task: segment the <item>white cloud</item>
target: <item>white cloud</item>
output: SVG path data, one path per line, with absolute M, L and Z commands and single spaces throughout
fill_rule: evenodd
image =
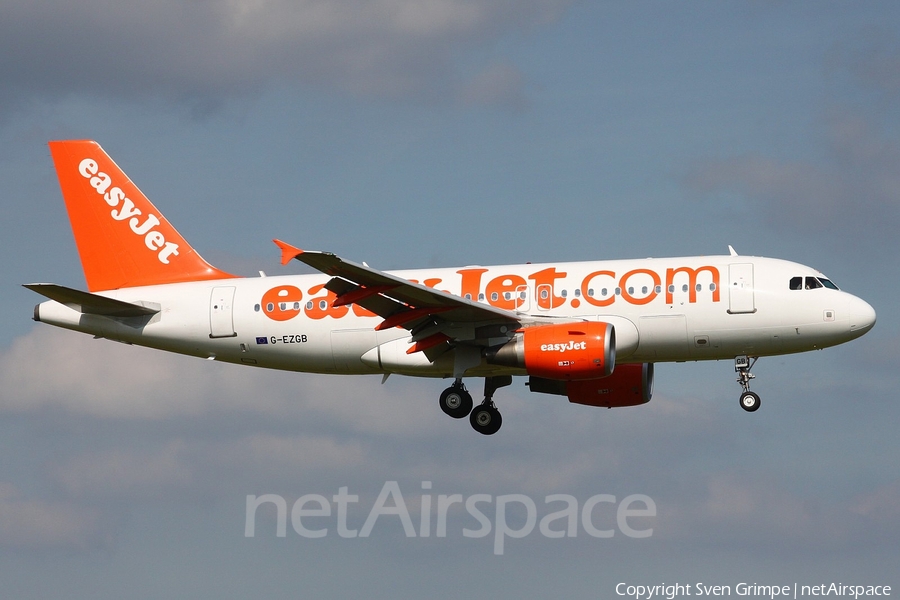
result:
M 54 478 L 67 493 L 77 497 L 88 496 L 104 498 L 127 496 L 148 498 L 173 488 L 186 488 L 193 482 L 195 465 L 188 465 L 183 455 L 185 444 L 182 440 L 169 441 L 148 453 L 118 449 L 97 453 L 84 454 L 62 461 L 53 467 Z
M 384 434 L 427 428 L 429 420 L 422 411 L 406 409 L 401 420 L 396 417 L 406 400 L 397 397 L 395 382 L 382 386 L 377 377 L 340 377 L 277 371 L 219 363 L 93 338 L 87 335 L 39 325 L 31 333 L 15 340 L 9 349 L 0 354 L 0 411 L 22 414 L 50 408 L 106 419 L 152 420 L 240 413 L 302 421 L 312 419 L 353 430 L 363 429 Z
M 64 502 L 49 501 L 23 497 L 22 493 L 12 484 L 0 483 L 0 546 L 16 550 L 85 549 L 106 543 L 108 539 L 101 524 L 99 511 Z
M 103 340 L 94 340 L 90 336 L 39 326 L 30 334 L 17 339 L 0 360 L 0 409 L 11 412 L 28 412 L 47 407 L 63 408 L 70 412 L 108 418 L 145 419 L 160 419 L 177 415 L 195 415 L 205 411 L 215 402 L 216 391 L 231 390 L 236 398 L 252 397 L 246 379 L 238 377 L 220 365 L 210 365 L 188 358 L 176 361 L 172 356 Z M 265 399 L 261 399 L 260 406 L 269 407 Z
M 856 245 L 859 241 L 876 235 L 885 240 L 894 240 L 893 230 L 900 224 L 900 174 L 900 149 L 896 141 L 885 138 L 863 117 L 843 112 L 825 120 L 828 159 L 820 164 L 797 160 L 784 160 L 758 155 L 746 155 L 714 160 L 697 161 L 684 180 L 689 188 L 709 196 L 725 193 L 737 193 L 749 202 L 748 210 L 759 209 L 767 222 L 779 230 L 815 235 L 841 230 L 842 235 L 831 239 L 836 243 Z
M 853 500 L 850 511 L 871 519 L 880 525 L 895 530 L 900 529 L 900 481 L 896 481 L 880 487 L 868 493 L 862 494 Z
M 867 28 L 855 43 L 836 45 L 829 60 L 831 70 L 838 75 L 845 72 L 859 84 L 883 94 L 888 100 L 896 102 L 900 97 L 900 40 L 894 30 L 880 25 Z
M 21 102 L 29 93 L 54 98 L 73 93 L 133 97 L 160 96 L 209 103 L 284 81 L 365 95 L 438 99 L 452 99 L 460 83 L 454 64 L 460 52 L 487 45 L 512 30 L 544 25 L 559 17 L 571 0 L 376 0 L 364 3 L 353 0 L 249 0 L 139 3 L 96 0 L 74 3 L 46 0 L 26 2 L 0 1 L 0 72 L 8 102 Z
M 853 248 L 871 241 L 874 246 L 897 242 L 894 233 L 900 222 L 900 148 L 894 117 L 900 95 L 900 47 L 895 34 L 875 29 L 863 32 L 851 41 L 836 44 L 825 64 L 831 91 L 826 91 L 822 109 L 814 114 L 809 132 L 813 151 L 803 158 L 774 157 L 761 153 L 747 153 L 739 155 L 696 160 L 684 177 L 686 187 L 713 200 L 722 200 L 735 193 L 746 204 L 736 208 L 751 216 L 757 213 L 771 226 L 783 232 L 816 236 L 829 235 L 829 241 L 843 248 Z
M 55 440 L 67 453 L 39 467 L 30 485 L 52 489 L 52 493 L 26 499 L 13 487 L 0 498 L 0 544 L 9 546 L 92 548 L 105 543 L 123 517 L 140 505 L 179 511 L 182 507 L 234 501 L 248 494 L 278 493 L 290 499 L 306 493 L 332 494 L 342 485 L 368 499 L 388 480 L 400 480 L 405 493 L 419 494 L 418 481 L 433 481 L 435 493 L 525 493 L 540 501 L 550 493 L 572 494 L 583 500 L 596 493 L 651 495 L 659 508 L 655 538 L 705 548 L 727 538 L 733 547 L 756 548 L 778 538 L 780 546 L 796 549 L 810 543 L 828 543 L 833 549 L 860 543 L 875 529 L 897 527 L 896 486 L 866 491 L 851 500 L 792 492 L 779 477 L 746 474 L 725 464 L 745 465 L 742 457 L 768 429 L 744 440 L 738 431 L 747 428 L 692 394 L 685 399 L 657 394 L 648 406 L 610 411 L 569 405 L 564 399 L 527 393 L 517 386 L 503 389 L 497 399 L 506 421 L 500 433 L 487 439 L 441 414 L 435 401 L 442 382 L 393 378 L 383 387 L 376 379 L 284 373 L 219 364 L 123 345 L 39 325 L 0 355 L 0 409 L 6 416 L 25 415 L 38 423 L 71 414 L 72 430 L 62 429 Z M 123 424 L 133 435 L 115 434 Z
M 520 110 L 526 108 L 528 104 L 524 88 L 525 78 L 522 72 L 513 65 L 504 61 L 500 61 L 489 64 L 468 82 L 462 92 L 462 99 L 467 104 L 496 106 Z

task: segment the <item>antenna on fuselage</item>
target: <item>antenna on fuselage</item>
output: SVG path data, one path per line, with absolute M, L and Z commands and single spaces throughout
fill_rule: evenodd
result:
M 728 245 L 728 249 L 731 256 L 738 256 L 738 254 L 731 245 Z

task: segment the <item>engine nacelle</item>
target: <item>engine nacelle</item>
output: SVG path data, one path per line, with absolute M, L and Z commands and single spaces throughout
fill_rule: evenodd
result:
M 570 402 L 599 407 L 619 407 L 640 405 L 649 402 L 652 396 L 653 376 L 653 363 L 618 365 L 612 375 L 601 379 L 569 381 L 554 380 L 537 377 L 530 377 L 528 384 L 532 392 L 566 395 Z
M 569 381 L 588 380 L 610 376 L 615 364 L 615 329 L 611 324 L 603 322 L 578 322 L 547 325 L 533 326 L 516 333 L 514 338 L 499 348 L 489 350 L 486 355 L 486 361 L 491 364 L 522 368 L 530 375 L 549 379 Z

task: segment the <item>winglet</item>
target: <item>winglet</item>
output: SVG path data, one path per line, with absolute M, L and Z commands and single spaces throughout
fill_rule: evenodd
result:
M 281 264 L 284 265 L 288 264 L 291 260 L 301 255 L 304 251 L 278 239 L 273 239 L 273 241 L 282 251 Z

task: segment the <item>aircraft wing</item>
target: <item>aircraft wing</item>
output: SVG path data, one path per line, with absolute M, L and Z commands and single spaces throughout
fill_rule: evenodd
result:
M 429 349 L 447 342 L 462 341 L 487 345 L 490 338 L 496 338 L 535 319 L 528 316 L 473 301 L 428 287 L 366 266 L 342 259 L 332 253 L 304 251 L 279 240 L 273 240 L 282 250 L 282 264 L 286 264 L 293 258 L 333 277 L 324 287 L 336 294 L 335 306 L 357 304 L 385 319 L 375 329 L 381 330 L 399 326 L 412 331 L 415 345 L 410 348 L 410 353 Z

